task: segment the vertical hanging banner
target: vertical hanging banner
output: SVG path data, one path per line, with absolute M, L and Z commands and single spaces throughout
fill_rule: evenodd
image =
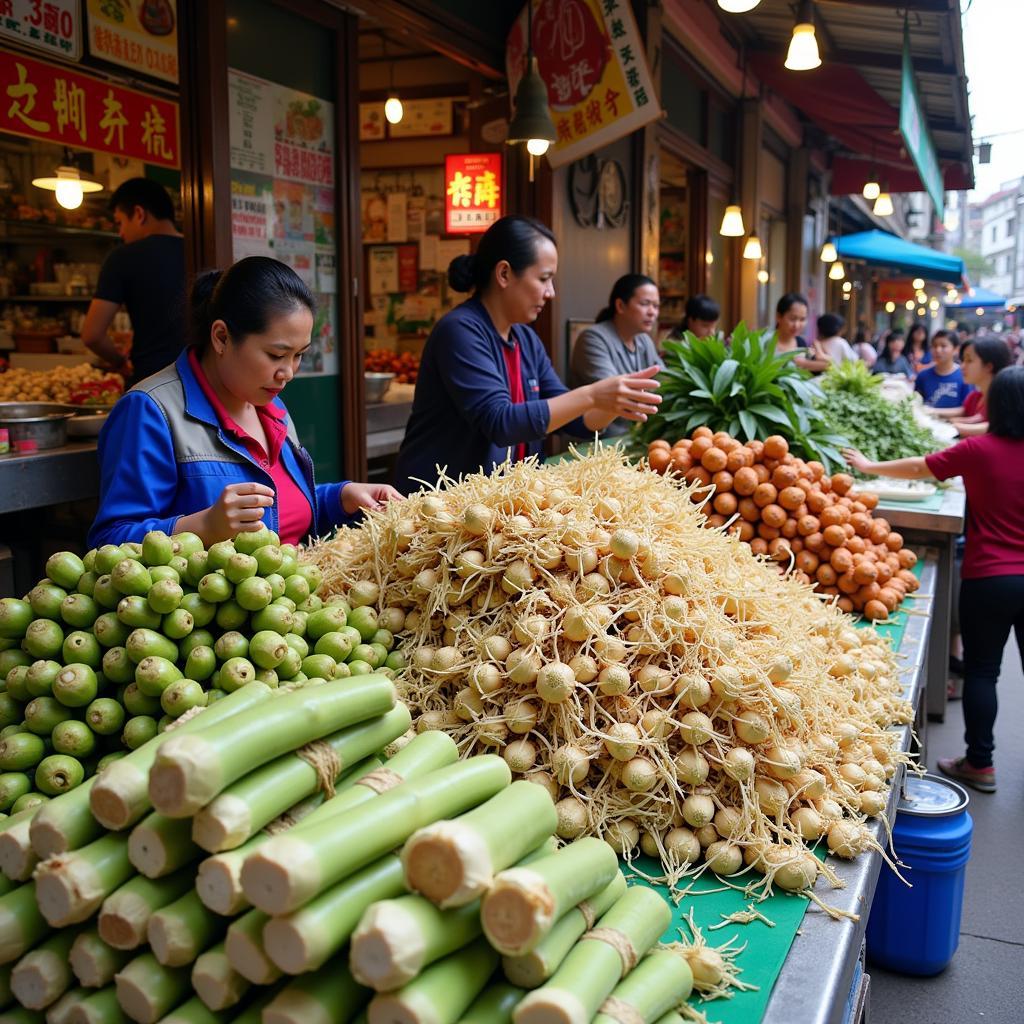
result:
M 917 90 L 910 50 L 909 29 L 905 23 L 903 43 L 900 115 L 899 125 L 902 138 L 920 176 L 925 189 L 934 203 L 936 216 L 941 220 L 944 212 L 944 179 Z
M 640 128 L 661 116 L 646 60 L 644 46 L 628 0 L 528 0 L 533 3 L 532 48 L 548 93 L 549 108 L 559 137 L 547 153 L 552 168 L 568 164 Z M 506 68 L 512 97 L 526 68 L 527 12 L 525 7 L 509 33 L 506 49 Z
M 479 153 L 475 154 L 447 154 L 445 160 L 445 232 L 451 234 L 483 233 L 502 216 L 503 201 L 502 186 L 502 157 L 500 153 Z

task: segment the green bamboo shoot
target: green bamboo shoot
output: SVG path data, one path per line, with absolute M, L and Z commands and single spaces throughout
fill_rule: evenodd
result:
M 669 950 L 652 950 L 615 988 L 594 1019 L 594 1024 L 652 1024 L 689 997 L 693 987 L 692 972 L 685 958 Z
M 564 914 L 544 937 L 530 952 L 523 955 L 503 958 L 502 965 L 505 976 L 512 984 L 528 989 L 536 988 L 550 979 L 566 956 L 584 934 L 626 891 L 626 881 L 621 872 L 617 872 L 611 882 L 599 893 Z
M 90 810 L 91 791 L 99 778 L 98 774 L 74 789 L 61 795 L 41 806 L 31 822 L 30 839 L 32 847 L 37 856 L 42 859 L 79 848 L 99 837 L 103 829 Z
M 108 834 L 79 850 L 56 856 L 41 863 L 36 872 L 37 895 L 40 911 L 52 927 L 61 927 L 83 921 L 99 909 L 104 899 L 132 876 L 133 869 L 128 857 L 128 835 Z
M 228 787 L 197 813 L 192 823 L 192 838 L 206 850 L 214 853 L 236 847 L 295 804 L 316 792 L 318 787 L 318 771 L 298 752 L 290 752 L 256 770 Z M 348 771 L 356 762 L 380 750 L 408 729 L 411 717 L 406 705 L 398 704 L 384 715 L 334 733 L 322 741 L 336 757 L 340 772 Z
M 135 955 L 130 951 L 116 949 L 104 941 L 96 931 L 90 928 L 78 933 L 69 953 L 69 964 L 80 985 L 86 988 L 102 988 L 113 983 L 114 977 Z
M 154 1024 L 188 997 L 190 989 L 190 971 L 185 967 L 173 968 L 160 965 L 152 953 L 145 953 L 135 958 L 116 975 L 115 982 L 118 1002 L 126 1014 L 139 1024 Z
M 525 995 L 525 991 L 506 983 L 491 983 L 464 1013 L 457 1024 L 511 1024 L 513 1010 Z
M 75 930 L 66 929 L 56 933 L 22 957 L 14 967 L 11 977 L 11 990 L 19 1002 L 28 1009 L 41 1010 L 53 1003 L 72 985 L 72 973 L 68 963 L 68 955 L 75 937 Z
M 250 982 L 260 985 L 271 984 L 281 977 L 282 972 L 266 953 L 263 941 L 264 928 L 269 920 L 268 915 L 254 908 L 232 922 L 227 931 L 225 949 L 230 965 Z
M 169 738 L 191 732 L 230 718 L 271 696 L 273 690 L 262 682 L 253 682 L 228 695 L 167 732 L 161 734 L 107 767 L 93 786 L 90 793 L 90 808 L 97 821 L 107 829 L 120 830 L 137 822 L 151 806 L 148 795 L 148 776 L 158 749 Z
M 680 1014 L 673 1011 L 664 1015 L 656 1021 L 656 1024 L 685 1024 L 684 1018 Z
M 222 941 L 198 957 L 192 969 L 191 978 L 192 987 L 204 1004 L 211 1010 L 223 1010 L 233 1007 L 239 1003 L 251 987 L 251 983 L 240 974 L 231 966 L 226 953 L 225 945 Z
M 0 898 L 0 965 L 16 960 L 45 938 L 50 929 L 38 906 L 35 881 L 25 883 Z
M 147 925 L 152 914 L 179 898 L 192 889 L 195 874 L 189 867 L 159 879 L 150 879 L 144 876 L 135 876 L 106 898 L 101 908 L 98 920 L 99 935 L 109 945 L 120 950 L 131 950 L 145 942 Z
M 129 1018 L 119 1004 L 115 985 L 109 985 L 104 988 L 90 993 L 73 1005 L 69 1010 L 66 1018 L 67 1024 L 128 1024 Z
M 146 933 L 149 944 L 158 961 L 164 966 L 175 967 L 192 964 L 203 951 L 220 939 L 226 928 L 227 920 L 211 912 L 202 903 L 193 887 L 176 900 L 156 911 L 149 919 Z
M 288 974 L 299 974 L 319 968 L 340 950 L 353 932 L 366 908 L 377 901 L 397 896 L 405 891 L 401 862 L 396 854 L 388 854 L 325 891 L 291 914 L 272 918 L 267 921 L 263 931 L 263 947 L 274 964 Z
M 137 871 L 149 878 L 161 878 L 198 859 L 203 853 L 191 838 L 191 825 L 188 820 L 168 817 L 156 812 L 150 812 L 130 833 L 128 848 L 129 859 Z
M 215 1012 L 206 1007 L 198 997 L 193 997 L 162 1018 L 160 1024 L 225 1024 L 233 1018 L 231 1013 Z
M 173 735 L 158 748 L 149 779 L 149 796 L 155 809 L 170 817 L 187 817 L 193 815 L 236 780 L 273 759 L 338 730 L 386 714 L 396 703 L 395 685 L 384 676 L 369 676 L 335 680 L 278 694 L 267 711 L 258 706 L 223 721 L 186 735 Z M 267 729 L 268 716 L 273 719 L 274 729 Z
M 514 864 L 546 838 L 554 834 L 558 821 L 552 798 L 542 786 L 520 779 L 480 806 L 454 820 L 435 822 L 412 835 L 403 848 L 402 857 L 408 887 L 445 909 L 462 906 L 479 898 L 490 888 L 498 871 Z
M 263 1010 L 262 1024 L 348 1024 L 365 1005 L 370 995 L 369 991 L 359 986 L 345 966 L 332 961 L 315 972 L 295 978 L 282 988 Z
M 45 1016 L 46 1024 L 68 1024 L 71 1011 L 79 1004 L 93 994 L 93 990 L 80 987 L 68 991 L 47 1009 Z
M 432 822 L 458 814 L 485 801 L 510 783 L 511 773 L 505 761 L 495 755 L 481 755 L 431 773 L 422 779 L 405 783 L 345 813 L 322 822 L 309 824 L 314 815 L 289 832 L 271 839 L 248 858 L 242 868 L 242 889 L 252 904 L 270 914 L 288 914 L 329 887 L 401 844 L 414 831 Z
M 18 1006 L 14 1006 L 0 1014 L 0 1024 L 43 1024 L 45 1017 L 41 1012 L 29 1010 L 23 1007 Z
M 0 968 L 0 1009 L 4 1009 L 14 1001 L 14 997 L 11 988 L 11 976 L 14 966 L 13 964 L 6 964 Z
M 498 955 L 482 938 L 429 966 L 418 976 L 396 991 L 378 994 L 371 1000 L 367 1012 L 368 1024 L 433 1024 L 457 1021 L 484 989 L 497 963 Z
M 21 882 L 29 879 L 39 860 L 32 848 L 30 840 L 30 826 L 36 810 L 32 808 L 15 815 L 16 820 L 0 833 L 0 870 L 9 880 Z
M 287 983 L 283 981 L 268 988 L 260 988 L 255 990 L 251 998 L 245 1001 L 244 1008 L 235 1016 L 231 1018 L 231 1024 L 263 1024 L 263 1011 L 276 997 Z
M 571 951 L 548 982 L 528 994 L 517 1007 L 513 1016 L 515 1024 L 589 1024 L 621 978 L 632 970 L 638 959 L 652 947 L 671 922 L 671 911 L 668 903 L 652 889 L 636 886 L 629 889 Z
M 618 869 L 617 857 L 609 844 L 594 838 L 584 838 L 571 843 L 554 854 L 524 867 L 516 867 L 500 872 L 482 902 L 481 917 L 484 931 L 493 947 L 505 956 L 520 956 L 532 950 L 548 933 L 556 921 L 572 908 L 599 892 L 612 881 Z

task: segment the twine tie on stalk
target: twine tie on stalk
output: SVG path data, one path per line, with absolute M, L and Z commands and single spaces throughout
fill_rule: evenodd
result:
M 637 965 L 638 956 L 628 937 L 616 929 L 599 927 L 590 930 L 583 935 L 581 941 L 590 940 L 600 941 L 612 947 L 618 954 L 622 963 L 624 975 L 629 973 Z

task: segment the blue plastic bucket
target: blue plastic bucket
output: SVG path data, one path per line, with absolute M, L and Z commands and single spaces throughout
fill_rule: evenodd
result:
M 922 777 L 910 776 L 906 780 L 893 831 L 894 847 L 899 860 L 909 869 L 902 872 L 913 888 L 906 886 L 886 864 L 882 866 L 866 934 L 867 954 L 872 961 L 899 973 L 922 976 L 939 974 L 950 962 L 958 946 L 966 865 L 969 860 L 973 822 L 967 810 L 969 794 L 955 782 L 929 774 Z

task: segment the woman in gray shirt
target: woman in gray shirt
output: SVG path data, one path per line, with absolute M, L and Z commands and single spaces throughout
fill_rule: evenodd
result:
M 570 367 L 570 386 L 574 388 L 626 373 L 632 373 L 662 363 L 650 333 L 657 326 L 660 303 L 658 288 L 652 278 L 639 274 L 628 274 L 618 279 L 612 289 L 608 305 L 597 316 L 595 325 L 584 330 L 578 337 L 573 348 Z M 628 431 L 628 423 L 617 418 L 604 430 L 604 436 L 621 436 Z

